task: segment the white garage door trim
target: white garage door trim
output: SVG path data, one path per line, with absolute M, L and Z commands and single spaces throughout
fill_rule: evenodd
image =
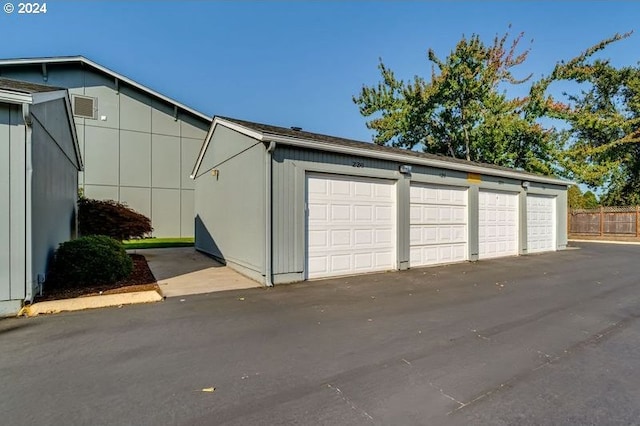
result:
M 306 205 L 307 209 L 306 230 L 306 279 L 348 275 L 397 269 L 397 233 L 396 182 L 391 180 L 312 173 L 306 173 Z
M 479 259 L 485 259 L 518 255 L 518 233 L 519 224 L 518 193 L 486 190 L 479 190 Z
M 411 182 L 410 191 L 410 267 L 426 266 L 464 261 L 468 260 L 468 188 Z
M 527 253 L 536 253 L 556 250 L 556 197 L 536 194 L 527 194 Z

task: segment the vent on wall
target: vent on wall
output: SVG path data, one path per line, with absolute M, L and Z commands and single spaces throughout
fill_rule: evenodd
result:
M 91 119 L 97 119 L 97 98 L 75 95 L 73 95 L 73 105 L 74 115 L 78 117 L 86 118 Z

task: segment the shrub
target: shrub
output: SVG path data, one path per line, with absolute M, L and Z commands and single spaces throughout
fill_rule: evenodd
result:
M 133 269 L 133 261 L 119 241 L 106 236 L 93 235 L 83 237 L 60 244 L 55 254 L 47 281 L 47 285 L 55 288 L 70 287 L 79 287 L 84 285 L 103 284 L 112 284 L 129 276 Z
M 105 235 L 121 241 L 136 238 L 141 238 L 153 231 L 150 219 L 130 208 L 125 204 L 110 200 L 103 201 L 84 198 L 80 198 L 78 205 L 78 219 L 79 233 L 84 236 L 91 235 Z

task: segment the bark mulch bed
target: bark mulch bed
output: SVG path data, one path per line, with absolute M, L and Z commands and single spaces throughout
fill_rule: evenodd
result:
M 77 297 L 124 293 L 141 291 L 154 290 L 160 293 L 160 289 L 155 278 L 150 269 L 144 256 L 137 254 L 130 254 L 134 264 L 133 272 L 128 278 L 113 284 L 107 285 L 94 285 L 81 288 L 57 289 L 47 292 L 46 282 L 44 288 L 44 295 L 35 297 L 35 302 L 73 298 Z

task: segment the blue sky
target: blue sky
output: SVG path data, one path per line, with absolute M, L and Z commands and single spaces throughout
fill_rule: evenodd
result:
M 527 2 L 521 1 L 505 2 L 354 2 L 142 1 L 132 2 L 104 1 L 54 1 L 47 1 L 47 14 L 36 15 L 0 14 L 0 33 L 4 42 L 0 55 L 5 58 L 68 55 L 82 55 L 209 115 L 215 114 L 285 126 L 300 126 L 307 130 L 370 141 L 371 135 L 351 98 L 364 85 L 376 84 L 379 78 L 377 67 L 379 57 L 402 78 L 411 78 L 414 74 L 429 75 L 426 50 L 432 47 L 440 57 L 446 56 L 463 34 L 479 33 L 487 42 L 512 26 L 512 33 L 525 32 L 526 47 L 533 38 L 529 59 L 520 69 L 522 77 L 532 72 L 537 76 L 548 73 L 557 61 L 571 58 L 589 46 L 616 33 L 640 29 L 640 2 Z M 637 64 L 640 59 L 640 33 L 609 47 L 603 54 L 618 65 Z

